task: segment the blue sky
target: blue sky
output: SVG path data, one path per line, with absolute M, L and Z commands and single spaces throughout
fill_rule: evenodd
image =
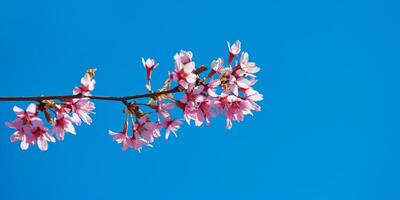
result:
M 93 125 L 77 127 L 78 136 L 67 135 L 65 141 L 50 145 L 47 152 L 41 152 L 35 147 L 23 152 L 18 145 L 9 142 L 10 129 L 0 125 L 0 199 L 233 199 L 330 199 L 400 199 L 399 122 L 400 118 L 399 71 L 399 3 L 395 1 L 206 1 L 148 1 L 144 2 L 124 1 L 1 1 L 0 6 L 0 96 L 69 94 L 87 67 L 98 67 L 96 95 L 125 95 L 145 92 L 145 73 L 139 57 L 153 57 L 161 64 L 154 73 L 154 84 L 160 85 L 173 65 L 173 54 L 181 49 L 193 50 L 196 63 L 209 64 L 212 59 L 226 55 L 226 41 L 242 40 L 243 50 L 250 52 L 250 57 L 262 68 L 256 88 L 264 94 L 265 100 L 260 103 L 262 110 L 227 132 L 223 119 L 213 120 L 212 126 L 197 128 L 185 126 L 179 131 L 179 138 L 157 141 L 154 149 L 146 149 L 141 153 L 130 151 L 123 152 L 107 133 L 108 129 L 119 130 L 123 124 L 122 104 L 115 102 L 96 102 L 97 107 Z M 0 123 L 13 119 L 12 102 L 0 102 Z M 24 108 L 27 103 L 17 103 Z

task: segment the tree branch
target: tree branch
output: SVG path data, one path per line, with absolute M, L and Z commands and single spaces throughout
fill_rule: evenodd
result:
M 82 98 L 87 98 L 95 100 L 99 100 L 118 101 L 125 102 L 128 100 L 143 98 L 149 98 L 165 94 L 174 93 L 180 92 L 179 87 L 180 86 L 178 86 L 174 88 L 169 90 L 151 93 L 142 94 L 129 96 L 116 97 L 110 96 L 95 96 L 73 95 L 69 95 L 47 96 L 36 96 L 14 97 L 0 97 L 0 101 L 38 101 L 40 102 L 44 100 L 54 100 L 56 99 L 61 100 L 65 99 Z

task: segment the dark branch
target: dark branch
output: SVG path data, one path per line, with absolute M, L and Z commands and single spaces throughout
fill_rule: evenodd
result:
M 129 96 L 116 97 L 110 96 L 94 96 L 74 95 L 70 95 L 48 96 L 37 96 L 15 97 L 0 97 L 0 101 L 38 101 L 40 102 L 44 100 L 61 100 L 65 99 L 82 98 L 89 98 L 95 100 L 99 100 L 118 101 L 125 102 L 128 100 L 143 98 L 149 98 L 165 94 L 174 93 L 176 93 L 180 91 L 178 86 L 174 88 L 169 90 L 151 93 L 142 94 Z

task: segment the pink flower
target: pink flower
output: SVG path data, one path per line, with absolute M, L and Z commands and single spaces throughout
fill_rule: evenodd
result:
M 29 145 L 34 145 L 36 141 L 41 151 L 47 151 L 47 141 L 55 142 L 53 137 L 49 134 L 47 128 L 43 127 L 43 123 L 40 118 L 36 117 L 37 113 L 37 106 L 34 104 L 30 104 L 26 110 L 24 110 L 16 106 L 15 105 L 13 109 L 18 118 L 11 122 L 6 122 L 6 125 L 10 128 L 17 129 L 10 137 L 11 142 L 21 141 L 20 148 L 24 150 L 28 149 Z
M 153 147 L 149 142 L 142 138 L 140 138 L 140 136 L 136 133 L 134 134 L 135 138 L 131 138 L 131 144 L 130 148 L 131 147 L 138 151 L 139 152 L 141 152 L 142 147 L 144 146 Z
M 226 123 L 226 125 L 227 129 L 231 129 L 232 125 L 232 119 L 233 121 L 237 121 L 239 122 L 244 120 L 244 116 L 249 114 L 252 115 L 252 110 L 259 111 L 260 111 L 260 107 L 256 104 L 254 102 L 232 95 L 228 95 L 230 96 L 220 97 L 219 101 L 220 105 L 219 104 L 218 109 L 220 114 L 223 109 L 225 113 Z
M 158 66 L 158 62 L 157 64 L 155 64 L 155 60 L 153 59 L 148 58 L 145 60 L 144 58 L 140 58 L 142 59 L 143 66 L 145 67 L 146 71 L 146 75 L 147 81 L 146 88 L 150 91 L 151 91 L 151 87 L 150 83 L 152 71 Z
M 17 116 L 17 117 L 21 118 L 28 117 L 26 118 L 35 117 L 37 113 L 37 108 L 36 104 L 31 103 L 27 108 L 28 109 L 24 110 L 16 106 L 13 107 L 13 110 Z
M 133 148 L 139 152 L 141 152 L 142 147 L 144 146 L 153 147 L 146 139 L 141 138 L 140 134 L 135 127 L 136 126 L 132 126 L 132 133 L 133 131 L 132 137 L 130 141 L 130 145 L 129 147 Z
M 214 97 L 216 97 L 220 96 L 216 93 L 217 91 L 217 87 L 220 86 L 221 82 L 219 79 L 212 79 L 214 80 L 210 80 L 210 81 L 207 85 L 206 89 L 205 89 L 207 92 L 209 96 Z
M 44 127 L 42 122 L 38 117 L 33 120 L 29 122 L 31 123 L 27 124 L 26 124 L 19 128 L 17 128 L 17 131 L 12 134 L 10 138 L 11 142 L 21 141 L 20 146 L 21 150 L 26 150 L 28 149 L 30 145 L 34 145 L 37 142 L 40 150 L 45 151 L 49 148 L 47 142 L 55 142 L 55 139 L 48 133 L 48 129 Z M 10 128 L 14 128 L 13 126 L 9 126 Z
M 155 60 L 153 59 L 148 58 L 145 60 L 144 58 L 140 58 L 142 59 L 142 63 L 146 70 L 146 76 L 148 80 L 149 81 L 150 81 L 152 72 L 159 64 L 155 64 Z
M 194 120 L 196 126 L 201 126 L 203 123 L 205 118 L 208 126 L 210 122 L 209 119 L 211 117 L 215 117 L 215 114 L 212 109 L 213 107 L 213 98 L 205 95 L 208 93 L 201 93 L 203 92 L 205 88 L 203 85 L 199 85 L 192 89 L 187 91 L 181 101 L 184 105 L 184 118 L 187 122 L 189 125 L 191 120 Z
M 212 67 L 212 71 L 218 72 L 216 71 L 219 71 L 222 67 L 223 69 L 223 58 L 219 58 L 216 60 L 212 61 L 211 66 Z
M 229 42 L 227 42 L 229 51 L 229 53 L 235 56 L 239 54 L 241 50 L 241 42 L 238 40 L 236 40 L 235 43 L 234 42 L 231 46 Z
M 206 124 L 209 125 L 210 125 L 210 120 L 208 120 L 212 117 L 216 117 L 216 116 L 213 110 L 215 101 L 215 99 L 210 97 L 204 100 L 205 101 L 200 102 L 198 107 L 202 114 L 206 120 Z
M 217 60 L 213 60 L 211 64 L 212 69 L 209 73 L 207 77 L 209 78 L 213 76 L 216 72 L 220 71 L 223 67 L 223 58 L 218 58 Z
M 94 89 L 95 83 L 96 83 L 94 79 L 92 79 L 91 75 L 88 73 L 86 73 L 81 79 L 81 86 L 77 87 L 76 86 L 73 90 L 73 94 L 75 95 L 79 94 L 86 95 L 90 95 L 90 92 Z
M 204 120 L 204 116 L 202 112 L 198 107 L 198 102 L 199 102 L 203 101 L 204 97 L 204 96 L 200 94 L 204 90 L 204 86 L 200 85 L 193 88 L 187 91 L 181 100 L 181 101 L 184 105 L 183 109 L 184 113 L 184 118 L 189 125 L 191 120 L 194 120 L 196 126 L 201 126 Z
M 160 137 L 160 134 L 159 127 L 158 123 L 151 122 L 146 115 L 140 118 L 138 122 L 134 124 L 134 130 L 140 135 L 144 137 L 144 139 L 150 143 L 151 143 L 154 141 L 154 137 Z
M 88 115 L 95 112 L 92 111 L 95 109 L 95 106 L 93 102 L 91 102 L 89 98 L 81 98 L 79 99 L 75 99 L 67 100 L 67 103 L 69 103 L 71 107 L 73 120 L 72 121 L 76 123 L 78 125 L 80 125 L 82 121 L 89 125 L 92 123 L 92 118 Z
M 54 144 L 55 140 L 54 137 L 50 135 L 47 128 L 43 127 L 43 125 L 41 122 L 40 124 L 33 126 L 28 126 L 28 130 L 31 134 L 31 137 L 28 137 L 28 143 L 34 145 L 36 141 L 38 145 L 38 146 L 41 151 L 47 151 L 48 147 L 48 142 L 53 142 Z
M 110 130 L 109 129 L 109 133 L 117 143 L 122 143 L 122 148 L 123 150 L 127 150 L 129 148 L 133 148 L 138 151 L 140 152 L 143 146 L 147 146 L 152 147 L 152 146 L 149 141 L 141 137 L 141 133 L 147 134 L 147 132 L 149 132 L 154 133 L 154 132 L 156 128 L 153 128 L 151 124 L 147 124 L 149 123 L 146 118 L 141 117 L 141 121 L 132 125 L 132 137 L 128 136 L 127 132 L 128 126 L 128 117 L 126 120 L 124 124 L 123 130 L 120 132 L 114 132 Z
M 123 130 L 120 132 L 114 132 L 110 130 L 109 129 L 109 133 L 112 137 L 113 135 L 113 140 L 117 142 L 118 144 L 122 143 L 122 149 L 125 150 L 132 146 L 131 138 L 127 135 L 128 123 L 128 121 L 127 118 L 124 124 Z
M 257 91 L 250 87 L 251 88 L 243 88 L 240 90 L 244 93 L 247 100 L 255 101 L 259 101 L 263 100 L 263 95 L 261 94 Z
M 254 76 L 253 74 L 254 74 L 260 71 L 260 68 L 256 66 L 257 65 L 253 62 L 249 62 L 249 57 L 247 52 L 243 52 L 240 59 L 240 64 L 241 70 L 242 70 L 244 74 Z
M 223 68 L 217 72 L 221 75 L 220 76 L 221 84 L 220 85 L 226 94 L 232 93 L 238 96 L 239 88 L 248 88 L 255 83 L 247 79 L 236 73 L 237 71 L 229 67 L 225 68 Z
M 162 124 L 162 126 L 166 128 L 165 138 L 168 139 L 171 132 L 177 137 L 176 131 L 180 128 L 180 126 L 182 123 L 179 119 L 173 120 L 169 118 L 165 120 Z
M 224 68 L 219 71 L 221 83 L 220 85 L 225 93 L 228 94 L 232 92 L 233 93 L 237 96 L 238 94 L 238 82 L 236 77 L 233 73 L 232 69 L 229 66 L 228 68 Z
M 10 128 L 17 129 L 22 129 L 26 126 L 32 125 L 32 124 L 41 122 L 41 119 L 37 117 L 37 105 L 32 103 L 32 104 L 29 105 L 26 110 L 24 110 L 16 106 L 14 106 L 13 110 L 17 116 L 17 119 L 13 120 L 11 123 L 9 122 L 4 123 Z
M 170 115 L 167 110 L 172 109 L 174 107 L 172 103 L 164 103 L 163 99 L 162 101 L 161 99 L 158 103 L 156 108 L 155 108 L 158 115 L 158 116 L 162 116 L 160 117 L 164 119 L 170 118 Z
M 196 82 L 197 78 L 197 75 L 192 72 L 195 68 L 195 64 L 192 60 L 192 52 L 181 51 L 180 53 L 175 55 L 174 57 L 175 61 L 175 71 L 171 73 L 170 77 L 171 76 L 172 80 L 177 81 L 180 85 L 186 89 L 190 86 L 188 85 L 192 85 Z
M 66 132 L 68 132 L 72 134 L 76 135 L 75 129 L 72 123 L 74 119 L 66 114 L 67 113 L 59 112 L 56 117 L 55 119 L 55 123 L 52 132 L 55 133 L 56 133 L 58 139 L 60 140 L 64 140 L 65 131 Z
M 174 54 L 176 55 L 174 57 L 175 61 L 176 66 L 177 64 L 181 64 L 185 65 L 190 63 L 194 61 L 192 61 L 193 53 L 190 51 L 185 51 L 181 50 L 179 54 Z
M 20 146 L 21 150 L 27 150 L 29 146 L 28 135 L 30 133 L 26 133 L 25 130 L 26 129 L 17 129 L 10 137 L 10 141 L 13 142 L 21 141 Z
M 241 43 L 238 39 L 236 42 L 231 45 L 229 44 L 231 43 L 227 42 L 229 51 L 229 56 L 228 65 L 232 63 L 234 57 L 240 53 L 241 49 Z

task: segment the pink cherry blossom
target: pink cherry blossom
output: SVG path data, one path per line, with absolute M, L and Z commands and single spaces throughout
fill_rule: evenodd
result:
M 30 138 L 29 136 L 28 139 L 28 144 L 29 142 L 32 146 L 33 145 L 37 142 L 38 146 L 41 151 L 47 151 L 48 147 L 48 142 L 55 142 L 55 138 L 49 134 L 48 129 L 43 126 L 43 124 L 38 124 L 40 125 L 32 126 L 28 126 L 28 130 L 31 134 Z
M 244 116 L 249 114 L 252 115 L 252 110 L 258 111 L 261 109 L 258 105 L 251 101 L 232 95 L 228 95 L 228 96 L 221 97 L 220 96 L 218 108 L 220 114 L 223 109 L 225 113 L 226 123 L 226 125 L 227 129 L 231 129 L 232 125 L 232 120 L 235 121 L 239 122 L 244 120 Z
M 213 60 L 211 63 L 211 67 L 212 69 L 209 73 L 207 77 L 209 78 L 213 76 L 216 72 L 220 71 L 223 67 L 223 58 L 218 58 L 217 60 Z
M 123 130 L 120 132 L 114 132 L 110 130 L 109 129 L 109 133 L 112 137 L 113 135 L 113 140 L 120 144 L 121 142 L 122 144 L 122 148 L 123 150 L 127 150 L 132 144 L 131 138 L 127 135 L 128 125 L 128 121 L 127 118 L 124 124 Z
M 184 118 L 189 125 L 191 120 L 194 120 L 196 126 L 201 126 L 204 120 L 204 116 L 202 112 L 198 107 L 198 102 L 202 102 L 204 98 L 205 97 L 199 94 L 204 91 L 204 87 L 205 86 L 201 85 L 193 88 L 187 91 L 183 97 L 180 102 L 184 104 L 183 110 L 184 112 Z
M 140 153 L 143 146 L 153 147 L 146 139 L 142 138 L 141 137 L 139 131 L 134 127 L 136 126 L 132 126 L 132 131 L 133 133 L 131 138 L 130 139 L 130 143 L 129 147 L 130 147 L 138 151 Z
M 249 57 L 247 52 L 243 52 L 240 59 L 240 66 L 243 71 L 248 75 L 251 75 L 256 73 L 260 71 L 260 68 L 256 66 L 257 65 L 253 62 L 249 62 Z
M 21 150 L 27 150 L 29 146 L 28 135 L 30 133 L 25 132 L 25 129 L 19 128 L 10 136 L 10 141 L 13 142 L 21 141 L 20 146 Z
M 92 79 L 91 75 L 88 73 L 87 72 L 81 80 L 81 86 L 77 87 L 76 86 L 73 90 L 73 94 L 75 95 L 79 94 L 86 95 L 90 95 L 90 92 L 94 89 L 95 83 L 96 83 L 94 79 Z
M 92 111 L 95 109 L 95 106 L 93 102 L 91 102 L 89 98 L 81 98 L 79 99 L 73 99 L 68 101 L 70 104 L 72 110 L 72 114 L 73 120 L 77 125 L 80 125 L 82 120 L 86 124 L 90 125 L 92 123 L 92 119 L 89 115 L 95 112 Z
M 157 113 L 160 118 L 160 115 L 162 119 L 165 119 L 170 118 L 171 115 L 170 114 L 167 110 L 173 109 L 174 107 L 172 103 L 165 103 L 164 100 L 160 100 L 155 108 Z
M 146 70 L 146 79 L 147 77 L 148 81 L 150 81 L 152 72 L 159 64 L 158 63 L 156 64 L 154 59 L 147 58 L 146 61 L 144 58 L 140 58 L 142 59 L 142 63 Z
M 189 125 L 191 120 L 194 120 L 196 126 L 201 126 L 203 123 L 205 119 L 208 126 L 210 123 L 209 118 L 211 117 L 215 117 L 215 113 L 214 113 L 212 108 L 214 107 L 214 98 L 207 96 L 207 93 L 204 92 L 205 88 L 203 85 L 199 85 L 190 90 L 188 90 L 180 101 L 183 106 L 181 106 L 184 112 L 184 118 L 187 122 Z
M 230 54 L 236 55 L 235 56 L 239 54 L 241 50 L 241 42 L 238 40 L 236 40 L 235 43 L 234 42 L 231 46 L 229 42 L 227 42 Z
M 16 124 L 8 123 L 7 126 L 8 126 L 17 130 L 17 131 L 12 134 L 10 138 L 11 142 L 21 141 L 20 146 L 21 150 L 26 150 L 28 149 L 30 145 L 34 145 L 37 142 L 40 150 L 45 151 L 49 148 L 47 142 L 55 142 L 55 139 L 49 134 L 48 129 L 44 127 L 42 121 L 38 118 L 34 117 L 28 122 L 27 120 L 25 124 L 18 124 L 22 126 L 18 127 L 15 127 Z M 25 116 L 19 115 L 23 118 L 27 116 L 25 114 Z
M 223 64 L 224 66 L 224 62 L 223 58 L 219 58 L 216 60 L 212 61 L 211 65 L 212 69 L 212 71 L 216 72 L 220 70 L 220 69 L 224 67 Z
M 146 70 L 147 85 L 146 86 L 149 91 L 151 91 L 150 81 L 151 79 L 152 71 L 159 65 L 157 64 L 159 63 L 155 64 L 155 60 L 153 59 L 148 58 L 145 60 L 144 58 L 140 58 L 142 59 L 142 63 Z
M 200 111 L 201 109 L 201 114 L 203 115 L 206 120 L 206 124 L 209 125 L 210 125 L 210 120 L 208 119 L 216 117 L 216 113 L 215 115 L 213 108 L 215 107 L 215 104 L 216 100 L 215 99 L 211 97 L 207 97 L 204 101 L 200 102 L 198 107 Z
M 220 79 L 221 81 L 220 85 L 225 93 L 227 94 L 231 93 L 231 92 L 237 96 L 239 95 L 239 88 L 248 88 L 256 82 L 246 79 L 248 78 L 243 77 L 243 74 L 239 74 L 238 75 L 237 70 L 235 70 L 230 67 L 226 67 L 219 70 L 218 73 L 220 75 Z
M 165 139 L 168 139 L 171 132 L 177 137 L 177 133 L 175 132 L 181 127 L 179 126 L 183 123 L 178 119 L 173 120 L 169 118 L 167 119 L 165 119 L 165 120 L 162 124 L 163 127 L 166 128 Z
M 175 55 L 174 57 L 175 61 L 175 71 L 171 73 L 171 76 L 172 80 L 177 81 L 183 88 L 188 89 L 189 85 L 193 85 L 196 81 L 197 79 L 197 75 L 192 72 L 195 68 L 195 64 L 192 60 L 192 52 L 188 51 L 181 51 L 180 53 Z
M 246 99 L 253 101 L 259 101 L 263 100 L 263 95 L 261 94 L 257 91 L 250 87 L 251 88 L 241 88 L 241 90 L 245 95 Z
M 26 110 L 24 110 L 16 106 L 14 106 L 13 110 L 17 117 L 17 119 L 13 120 L 11 123 L 9 122 L 4 123 L 10 128 L 16 129 L 19 130 L 25 128 L 26 126 L 30 126 L 33 124 L 37 124 L 41 122 L 41 119 L 37 117 L 37 105 L 32 103 L 32 104 L 29 105 Z M 25 131 L 20 131 L 23 132 Z
M 54 120 L 55 122 L 52 132 L 56 134 L 58 140 L 64 140 L 64 136 L 65 132 L 68 132 L 72 134 L 76 135 L 75 129 L 72 123 L 74 119 L 63 112 L 59 112 Z
M 26 117 L 27 118 L 35 117 L 37 113 L 37 105 L 32 103 L 26 108 L 28 109 L 24 110 L 16 106 L 14 106 L 13 110 L 17 116 L 17 117 L 22 118 Z
M 227 42 L 229 51 L 229 55 L 228 64 L 230 64 L 235 56 L 239 54 L 241 50 L 241 43 L 238 39 L 236 42 L 231 45 L 229 44 L 231 43 Z
M 233 93 L 237 96 L 238 94 L 238 82 L 236 77 L 233 73 L 232 68 L 228 67 L 226 68 L 224 68 L 219 71 L 221 82 L 221 84 L 220 84 L 224 92 L 224 93 L 228 94 L 232 92 Z
M 149 119 L 146 115 L 143 115 L 134 125 L 134 130 L 140 135 L 147 141 L 150 143 L 151 143 L 154 141 L 154 137 L 160 137 L 160 134 L 159 127 L 158 123 L 152 122 Z
M 128 122 L 128 117 L 126 120 L 124 124 L 123 130 L 120 132 L 114 132 L 110 130 L 109 129 L 109 134 L 114 137 L 112 139 L 118 143 L 122 143 L 122 148 L 123 150 L 127 150 L 128 148 L 132 148 L 140 152 L 143 146 L 147 146 L 151 147 L 153 146 L 149 143 L 154 140 L 153 137 L 159 137 L 159 130 L 158 124 L 149 121 L 146 116 L 144 116 L 140 118 L 138 122 L 132 124 L 132 136 L 128 136 L 127 131 L 129 125 Z M 148 138 L 143 138 L 143 137 L 147 137 Z
M 209 96 L 214 97 L 218 97 L 219 95 L 215 92 L 217 92 L 217 88 L 220 86 L 221 82 L 219 79 L 212 79 L 207 85 L 205 90 L 206 90 Z

